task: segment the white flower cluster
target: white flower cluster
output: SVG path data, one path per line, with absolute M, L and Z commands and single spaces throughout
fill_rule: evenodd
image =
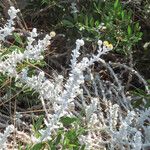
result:
M 66 83 L 64 86 L 64 90 L 61 92 L 57 87 L 57 90 L 54 87 L 54 82 L 51 82 L 46 79 L 45 81 L 44 78 L 44 74 L 42 73 L 40 73 L 38 77 L 33 77 L 24 81 L 28 86 L 33 88 L 34 89 L 39 93 L 42 98 L 49 98 L 49 99 L 51 103 L 53 99 L 54 100 L 52 104 L 55 112 L 56 113 L 52 115 L 48 115 L 47 118 L 49 118 L 47 123 L 47 128 L 44 132 L 42 129 L 43 137 L 42 135 L 41 140 L 47 140 L 51 134 L 50 130 L 51 131 L 58 128 L 59 121 L 60 117 L 64 116 L 65 115 L 72 115 L 71 111 L 70 113 L 69 110 L 69 105 L 74 105 L 74 99 L 82 92 L 80 86 L 80 85 L 84 83 L 84 79 L 83 72 L 84 71 L 91 65 L 95 62 L 99 60 L 101 58 L 99 58 L 102 54 L 106 54 L 110 49 L 107 49 L 104 45 L 102 48 L 102 41 L 99 45 L 98 55 L 92 55 L 94 56 L 90 59 L 86 58 L 87 57 L 83 58 L 80 62 L 77 62 L 77 58 L 78 58 L 80 54 L 79 49 L 80 51 L 80 47 L 84 45 L 84 41 L 78 39 L 76 42 L 76 47 L 73 51 L 71 63 L 71 69 L 72 67 L 71 73 L 70 73 Z M 58 91 L 57 94 L 56 93 L 55 91 Z M 57 98 L 56 99 L 56 94 L 57 96 Z M 101 41 L 97 42 L 100 43 L 100 42 Z M 46 82 L 46 87 L 45 85 Z
M 27 44 L 28 44 L 25 51 L 24 52 L 24 58 L 26 59 L 35 60 L 39 60 L 43 59 L 43 56 L 41 54 L 47 47 L 50 43 L 51 36 L 47 35 L 45 37 L 43 40 L 39 40 L 37 44 L 35 45 L 33 45 L 33 43 L 35 40 L 34 38 L 38 36 L 37 31 L 36 27 L 35 29 L 34 27 L 32 31 L 30 34 L 31 36 L 27 38 L 28 40 Z
M 34 40 L 36 40 L 33 38 L 37 36 L 37 32 L 34 28 L 30 34 L 30 37 L 28 37 L 28 40 L 26 48 L 24 52 L 22 54 L 22 52 L 18 50 L 14 51 L 10 54 L 6 55 L 0 59 L 0 72 L 4 73 L 3 74 L 7 73 L 9 75 L 17 78 L 17 73 L 16 68 L 18 64 L 23 62 L 25 60 L 39 60 L 43 58 L 41 54 L 47 47 L 50 43 L 50 41 L 51 37 L 48 35 L 47 34 L 43 40 L 39 40 L 37 44 L 36 45 L 32 45 Z
M 39 93 L 39 97 L 44 99 L 46 100 L 50 100 L 51 104 L 52 103 L 57 100 L 58 100 L 58 96 L 59 98 L 61 91 L 62 93 L 62 89 L 63 85 L 62 87 L 63 76 L 59 75 L 57 78 L 56 76 L 54 81 L 52 80 L 46 79 L 44 72 L 40 72 L 37 76 L 28 77 L 28 69 L 23 69 L 21 73 L 19 75 L 19 79 L 21 79 L 22 83 L 25 83 L 27 87 L 29 87 L 33 89 L 37 92 Z
M 123 95 L 120 98 L 120 94 L 124 91 L 118 89 L 121 89 L 120 84 L 116 85 L 119 87 L 116 87 L 115 83 L 113 84 L 108 81 L 104 81 L 100 79 L 100 76 L 96 74 L 96 76 L 91 77 L 91 81 L 90 90 L 85 84 L 84 89 L 84 94 L 82 100 L 84 100 L 85 113 L 86 117 L 85 117 L 83 122 L 87 123 L 88 130 L 87 135 L 83 135 L 79 138 L 81 143 L 86 145 L 86 150 L 97 149 L 106 149 L 106 147 L 113 150 L 116 149 L 123 150 L 121 149 L 134 150 L 145 150 L 150 148 L 150 132 L 149 128 L 150 118 L 150 108 L 148 109 L 142 108 L 142 110 L 136 108 L 136 109 L 128 107 L 132 101 L 127 97 L 125 97 L 125 103 L 129 103 L 125 110 L 120 102 Z M 111 70 L 111 74 L 117 78 L 113 71 L 110 67 L 105 64 L 107 63 L 103 61 L 102 63 Z M 90 99 L 91 103 L 87 105 L 86 98 L 86 93 Z M 95 93 L 96 98 L 91 97 Z M 117 82 L 120 82 L 118 78 Z M 93 89 L 91 92 L 91 88 Z
M 84 80 L 83 71 L 91 65 L 96 61 L 98 61 L 101 54 L 105 54 L 110 50 L 105 47 L 105 46 L 101 47 L 102 45 L 102 41 L 100 46 L 100 44 L 99 43 L 99 48 L 98 55 L 94 55 L 92 56 L 94 57 L 89 60 L 88 58 L 84 58 L 81 62 L 77 63 L 77 58 L 78 58 L 80 54 L 79 49 L 80 51 L 80 47 L 84 45 L 84 41 L 82 40 L 77 40 L 76 43 L 76 49 L 73 51 L 71 64 L 72 70 L 66 83 L 64 87 L 65 88 L 62 92 L 62 89 L 57 85 L 56 87 L 56 82 L 45 79 L 45 76 L 43 72 L 39 73 L 39 75 L 37 76 L 28 77 L 27 72 L 29 72 L 25 69 L 19 74 L 17 74 L 16 68 L 18 63 L 20 63 L 25 59 L 32 59 L 37 60 L 41 59 L 38 57 L 42 50 L 46 48 L 47 44 L 49 44 L 48 39 L 49 41 L 49 37 L 46 36 L 43 41 L 39 41 L 37 46 L 32 46 L 33 38 L 38 35 L 37 34 L 35 29 L 31 32 L 31 37 L 27 39 L 29 40 L 28 45 L 24 53 L 18 52 L 20 53 L 15 53 L 15 52 L 9 55 L 8 56 L 6 60 L 0 62 L 0 70 L 4 73 L 6 73 L 11 76 L 21 80 L 24 83 L 29 87 L 34 89 L 35 90 L 39 93 L 41 99 L 46 99 L 50 100 L 51 104 L 53 101 L 53 105 L 55 112 L 55 114 L 51 116 L 47 115 L 47 117 L 49 121 L 47 125 L 50 131 L 59 123 L 59 118 L 68 113 L 66 112 L 71 102 L 72 103 L 73 102 L 75 97 L 80 93 L 80 85 L 84 83 Z M 42 139 L 47 139 L 47 137 L 42 137 Z M 50 136 L 50 133 L 46 136 Z M 62 83 L 62 78 L 60 78 Z
M 15 19 L 17 14 L 19 11 L 19 9 L 15 9 L 12 5 L 8 11 L 8 15 L 9 13 L 10 18 L 6 24 L 5 23 L 4 28 L 0 27 L 0 40 L 3 41 L 4 41 L 6 36 L 11 35 L 12 31 L 14 31 L 15 28 L 13 27 L 14 23 L 14 19 Z
M 129 111 L 126 115 L 120 110 L 119 105 L 115 104 L 113 105 L 109 102 L 106 101 L 105 104 L 108 106 L 105 108 L 110 109 L 105 111 L 101 111 L 97 113 L 94 112 L 94 110 L 101 110 L 104 108 L 100 108 L 100 103 L 97 103 L 97 108 L 92 106 L 94 105 L 92 104 L 88 106 L 87 105 L 86 114 L 90 114 L 91 114 L 91 117 L 88 121 L 87 123 L 88 127 L 88 134 L 80 137 L 80 141 L 81 143 L 86 145 L 86 150 L 97 149 L 106 148 L 106 144 L 108 148 L 109 149 L 113 150 L 118 149 L 120 150 L 125 149 L 140 150 L 145 148 L 150 147 L 150 130 L 149 126 L 144 126 L 144 122 L 149 120 L 150 116 L 150 114 L 146 115 L 149 110 L 150 112 L 150 109 L 144 112 L 142 112 L 139 114 L 134 111 Z M 141 122 L 141 114 L 144 121 L 140 124 Z M 91 110 L 93 110 L 93 111 L 92 115 Z M 143 118 L 143 114 L 145 117 Z

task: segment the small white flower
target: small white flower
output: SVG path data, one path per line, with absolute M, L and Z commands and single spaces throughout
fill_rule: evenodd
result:
M 77 39 L 76 41 L 76 45 L 83 46 L 84 45 L 84 41 L 81 39 Z
M 101 47 L 103 43 L 101 40 L 98 40 L 98 45 Z
M 17 9 L 15 9 L 12 5 L 8 11 L 8 13 L 10 17 L 10 19 L 14 19 L 16 16 L 16 14 L 21 10 Z
M 31 36 L 32 38 L 33 36 L 33 38 L 38 36 L 37 31 L 36 27 L 35 29 L 34 27 L 31 33 L 30 32 Z
M 0 40 L 4 41 L 6 36 L 11 35 L 13 30 L 16 28 L 13 27 L 14 23 L 14 19 L 16 18 L 17 14 L 19 11 L 19 9 L 16 10 L 12 5 L 8 11 L 9 16 L 10 18 L 4 26 L 3 29 L 1 26 L 0 29 Z

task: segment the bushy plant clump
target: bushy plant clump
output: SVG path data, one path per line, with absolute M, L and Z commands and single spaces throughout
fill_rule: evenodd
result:
M 98 48 L 97 52 L 91 56 L 86 56 L 79 60 L 81 53 L 80 51 L 84 45 L 84 39 L 77 39 L 75 48 L 72 52 L 70 63 L 71 70 L 67 78 L 61 75 L 54 76 L 49 79 L 44 71 L 39 70 L 35 73 L 33 68 L 30 67 L 26 64 L 33 64 L 42 61 L 44 57 L 44 52 L 50 44 L 51 35 L 46 35 L 43 39 L 36 41 L 36 37 L 38 36 L 37 29 L 33 28 L 28 37 L 25 48 L 21 49 L 15 49 L 7 54 L 3 53 L 3 49 L 7 48 L 2 44 L 6 41 L 6 37 L 14 32 L 14 21 L 19 11 L 12 7 L 11 6 L 8 12 L 10 18 L 4 27 L 0 29 L 0 39 L 2 43 L 1 48 L 0 61 L 0 76 L 5 76 L 11 78 L 24 89 L 30 88 L 34 92 L 38 93 L 38 98 L 41 102 L 44 112 L 44 117 L 38 120 L 37 124 L 31 126 L 37 132 L 31 132 L 29 138 L 32 142 L 25 149 L 68 149 L 72 150 L 83 149 L 88 150 L 97 149 L 95 150 L 104 149 L 127 149 L 138 150 L 145 149 L 150 147 L 150 109 L 143 107 L 147 100 L 143 97 L 143 104 L 141 104 L 140 108 L 133 108 L 132 103 L 135 99 L 130 96 L 125 90 L 119 75 L 115 73 L 114 66 L 122 67 L 129 70 L 138 77 L 145 87 L 145 91 L 149 96 L 150 92 L 147 82 L 133 69 L 123 64 L 117 64 L 110 62 L 106 63 L 100 56 L 108 54 L 113 48 L 112 44 L 107 41 L 97 40 Z M 8 138 L 12 132 L 17 133 L 18 129 L 17 126 L 11 125 L 6 127 L 6 129 L 4 133 L 0 135 L 0 144 L 2 149 L 8 149 L 9 142 Z M 103 80 L 98 73 L 92 73 L 91 67 L 96 61 L 105 68 L 108 72 L 110 74 L 111 80 Z M 16 143 L 15 147 L 18 148 Z
M 54 29 L 59 32 L 65 33 L 67 37 L 74 40 L 81 37 L 89 41 L 94 42 L 99 39 L 111 41 L 115 47 L 115 51 L 123 55 L 127 55 L 131 53 L 133 48 L 137 42 L 141 40 L 142 34 L 139 23 L 133 19 L 133 14 L 131 9 L 126 10 L 125 7 L 120 0 L 100 0 L 102 1 L 97 0 L 65 1 L 61 1 L 45 0 L 41 1 L 37 0 L 29 3 L 25 10 L 25 14 L 28 16 L 32 10 L 34 6 L 35 13 L 32 18 L 34 20 L 33 24 L 37 21 L 39 25 L 45 16 L 49 21 L 44 22 L 47 27 Z M 51 13 L 47 13 L 50 11 Z M 42 29 L 42 24 L 41 27 Z

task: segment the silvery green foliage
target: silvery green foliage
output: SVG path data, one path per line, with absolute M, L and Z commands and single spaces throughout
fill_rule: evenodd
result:
M 1 58 L 0 63 L 0 72 L 14 78 L 18 81 L 22 83 L 27 87 L 29 87 L 39 93 L 39 99 L 40 99 L 46 114 L 44 122 L 45 120 L 46 129 L 40 130 L 41 137 L 37 138 L 32 135 L 33 142 L 45 141 L 51 139 L 52 135 L 57 132 L 57 129 L 63 126 L 60 122 L 60 118 L 63 116 L 70 116 L 79 115 L 74 107 L 84 110 L 85 114 L 82 116 L 82 120 L 85 124 L 87 128 L 87 134 L 80 137 L 81 144 L 85 144 L 87 150 L 96 149 L 107 148 L 112 150 L 117 148 L 121 150 L 129 149 L 136 150 L 144 149 L 146 147 L 150 146 L 150 130 L 149 125 L 145 125 L 145 123 L 150 123 L 150 109 L 141 108 L 144 110 L 133 109 L 131 103 L 131 97 L 126 96 L 126 94 L 117 74 L 113 71 L 113 67 L 100 58 L 102 54 L 107 54 L 112 48 L 111 44 L 104 45 L 106 42 L 98 41 L 98 49 L 97 54 L 90 57 L 83 57 L 81 61 L 77 61 L 80 54 L 80 48 L 84 45 L 84 41 L 81 39 L 76 40 L 76 48 L 72 51 L 71 66 L 71 70 L 67 79 L 65 81 L 63 76 L 59 75 L 52 79 L 48 79 L 43 71 L 36 75 L 28 76 L 29 68 L 23 68 L 19 74 L 17 71 L 17 65 L 24 62 L 26 60 L 31 60 L 38 61 L 43 59 L 42 53 L 50 43 L 49 41 L 51 37 L 47 34 L 44 39 L 37 42 L 37 44 L 34 44 L 35 38 L 38 34 L 35 28 L 30 33 L 30 35 L 27 39 L 27 45 L 24 52 L 18 51 L 13 52 L 4 57 Z M 113 82 L 107 81 L 103 81 L 98 74 L 94 75 L 91 72 L 90 66 L 94 64 L 94 62 L 99 62 L 106 67 L 113 79 Z M 8 136 L 13 126 L 8 126 L 4 134 L 0 134 L 5 145 Z M 18 10 L 11 8 L 12 14 L 9 13 L 11 20 L 15 17 Z M 47 104 L 53 109 L 53 113 L 49 113 L 45 106 Z M 92 90 L 88 89 L 85 83 L 85 80 L 91 84 Z M 87 71 L 90 75 L 85 78 L 84 73 Z M 5 26 L 4 30 L 7 30 L 8 26 Z M 3 38 L 0 40 L 4 40 L 4 36 L 1 32 Z M 10 22 L 10 26 L 14 25 Z
M 5 58 L 2 57 L 0 60 L 0 72 L 4 73 L 3 74 L 7 73 L 7 74 L 16 78 L 17 78 L 17 74 L 16 70 L 17 64 L 21 63 L 25 60 L 39 60 L 43 58 L 41 54 L 46 48 L 50 43 L 50 41 L 49 41 L 51 37 L 48 35 L 47 34 L 43 40 L 39 40 L 37 44 L 36 45 L 32 45 L 35 37 L 37 36 L 37 32 L 36 29 L 33 29 L 31 33 L 30 31 L 30 37 L 27 38 L 27 45 L 25 50 L 22 54 L 22 52 L 18 50 L 19 51 L 13 51 L 11 54 L 5 55 Z
M 88 81 L 91 81 L 90 89 L 84 85 L 84 91 L 85 91 L 83 96 L 82 101 L 86 101 L 86 94 L 91 100 L 91 104 L 84 104 L 86 115 L 91 119 L 83 118 L 87 123 L 88 129 L 88 133 L 85 137 L 83 134 L 80 138 L 81 143 L 86 144 L 86 149 L 101 149 L 108 147 L 108 149 L 121 149 L 119 150 L 126 149 L 139 150 L 143 149 L 143 150 L 150 147 L 150 132 L 149 128 L 150 118 L 150 109 L 141 108 L 144 110 L 134 109 L 127 106 L 127 111 L 123 109 L 123 105 L 121 105 L 120 100 L 122 100 L 119 93 L 120 92 L 119 87 L 117 88 L 114 81 L 113 83 L 107 81 L 101 80 L 100 76 L 96 74 L 94 78 L 94 76 Z M 131 97 L 125 97 L 125 102 L 130 104 L 132 100 Z M 95 99 L 90 95 L 95 92 L 95 96 L 100 97 Z M 102 64 L 105 64 L 105 67 L 111 67 L 106 65 L 103 61 Z M 95 101 L 94 104 L 96 105 L 93 105 L 93 100 Z M 118 80 L 120 83 L 119 77 Z M 149 90 L 146 92 L 149 93 Z M 121 86 L 118 84 L 117 86 Z M 92 90 L 90 90 L 92 86 Z
M 102 42 L 98 41 L 99 47 L 98 53 L 97 55 L 93 55 L 89 60 L 87 57 L 85 57 L 79 62 L 77 62 L 77 58 L 78 58 L 80 54 L 79 49 L 80 51 L 80 47 L 84 45 L 84 41 L 78 39 L 76 42 L 76 47 L 73 51 L 71 63 L 71 67 L 72 69 L 66 82 L 64 86 L 64 90 L 62 92 L 58 90 L 55 90 L 54 86 L 49 90 L 49 94 L 51 94 L 47 97 L 51 98 L 48 100 L 51 100 L 52 94 L 56 93 L 53 91 L 58 91 L 56 100 L 55 98 L 53 102 L 53 108 L 55 112 L 56 113 L 52 115 L 52 114 L 47 115 L 48 122 L 45 119 L 47 127 L 46 131 L 42 130 L 42 135 L 41 139 L 37 139 L 39 140 L 37 141 L 46 140 L 50 137 L 51 133 L 54 130 L 61 126 L 57 126 L 62 124 L 59 123 L 60 116 L 61 117 L 65 115 L 72 115 L 72 113 L 73 112 L 69 111 L 69 106 L 73 104 L 76 97 L 77 96 L 82 92 L 80 86 L 80 85 L 84 83 L 84 79 L 83 72 L 84 71 L 91 65 L 95 62 L 99 60 L 99 59 L 102 54 L 106 54 L 110 49 L 104 46 L 102 48 Z M 40 87 L 46 82 L 44 81 L 36 80 L 39 78 L 34 78 L 34 80 L 33 82 L 29 81 L 28 83 L 33 84 L 29 86 L 31 87 L 36 86 L 35 88 L 33 89 L 38 90 L 36 87 Z M 44 73 L 42 73 L 42 80 L 44 77 Z M 45 98 L 40 94 L 41 99 Z M 52 82 L 49 82 L 49 84 L 53 85 Z M 36 85 L 35 83 L 36 81 Z
M 8 125 L 10 126 L 7 126 L 3 134 L 1 132 L 0 135 L 0 150 L 7 150 L 8 149 L 7 146 L 7 139 L 14 130 L 14 126 L 12 125 Z
M 11 35 L 12 31 L 16 28 L 13 27 L 14 23 L 14 18 L 15 20 L 17 13 L 20 11 L 17 9 L 15 9 L 12 5 L 8 11 L 8 14 L 10 18 L 4 26 L 3 29 L 1 26 L 0 29 L 0 40 L 3 41 L 4 41 L 6 36 Z
M 87 114 L 91 114 L 90 120 L 87 120 L 88 132 L 89 133 L 85 136 L 82 135 L 80 138 L 81 143 L 86 144 L 86 149 L 90 150 L 93 149 L 99 149 L 108 147 L 108 148 L 113 150 L 117 148 L 121 150 L 124 149 L 140 150 L 150 146 L 150 140 L 149 142 L 150 137 L 150 133 L 149 126 L 144 126 L 144 121 L 149 121 L 150 116 L 150 112 L 149 114 L 147 114 L 150 110 L 150 109 L 147 110 L 143 112 L 134 111 L 134 110 L 126 112 L 126 113 L 122 111 L 118 104 L 114 104 L 114 105 L 109 101 L 106 100 L 103 104 L 103 107 L 107 106 L 106 111 L 101 111 L 103 109 L 100 105 L 100 100 L 97 100 L 97 109 L 101 112 L 94 111 L 96 110 L 96 108 L 92 109 L 93 108 L 93 104 L 91 104 L 86 108 L 90 111 L 86 111 L 86 115 Z M 93 111 L 92 115 L 91 110 L 93 110 Z

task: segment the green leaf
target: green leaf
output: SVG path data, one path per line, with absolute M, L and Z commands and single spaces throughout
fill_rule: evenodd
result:
M 85 25 L 88 26 L 88 23 L 89 19 L 87 15 L 85 17 Z
M 143 35 L 143 33 L 141 32 L 139 32 L 139 36 L 140 40 Z
M 150 98 L 145 105 L 145 108 L 149 108 L 150 106 Z
M 139 29 L 140 25 L 139 27 L 139 22 L 137 22 L 135 26 L 136 30 L 140 30 Z
M 81 149 L 79 150 L 85 150 L 85 145 L 82 145 Z
M 68 20 L 62 20 L 63 25 L 69 27 L 74 27 L 74 24 Z
M 13 33 L 14 37 L 16 42 L 20 44 L 23 44 L 22 40 L 19 34 L 17 33 Z
M 98 11 L 99 10 L 97 4 L 95 2 L 93 3 L 94 9 Z
M 125 16 L 125 14 L 123 10 L 121 13 L 122 20 L 124 20 Z
M 37 132 L 40 128 L 41 130 L 42 123 L 43 125 L 43 120 L 44 116 L 39 116 L 39 117 L 35 123 L 34 122 L 34 127 Z
M 11 45 L 13 46 L 10 46 L 8 50 L 10 51 L 8 52 L 12 52 L 18 50 L 22 52 L 23 52 L 23 48 L 21 48 L 15 45 Z
M 94 25 L 94 21 L 93 17 L 91 17 L 90 22 L 90 26 L 93 27 Z
M 30 149 L 33 150 L 40 150 L 46 145 L 43 143 L 39 143 L 35 145 Z
M 129 24 L 128 27 L 127 31 L 129 36 L 131 36 L 132 32 L 131 26 Z
M 100 23 L 98 20 L 95 22 L 95 26 L 97 27 L 101 24 Z
M 62 125 L 67 126 L 72 125 L 70 124 L 74 122 L 77 121 L 77 118 L 63 117 L 59 120 L 64 124 Z
M 61 138 L 61 134 L 58 134 L 58 135 L 55 141 L 55 145 L 58 145 L 60 142 Z
M 119 2 L 119 0 L 116 0 L 114 4 L 114 9 L 117 9 Z
M 149 79 L 147 81 L 150 85 L 150 79 Z
M 133 103 L 133 107 L 136 108 L 137 108 L 143 103 L 142 99 L 139 99 Z

